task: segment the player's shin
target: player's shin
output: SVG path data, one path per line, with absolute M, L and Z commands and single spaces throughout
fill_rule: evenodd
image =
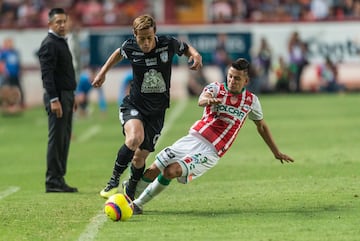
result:
M 136 187 L 135 196 L 137 197 L 145 190 L 148 185 L 152 183 L 153 180 L 151 180 L 145 177 L 142 177 L 139 181 Z
M 119 150 L 117 156 L 113 170 L 113 174 L 110 181 L 116 183 L 118 186 L 119 179 L 121 174 L 125 171 L 132 159 L 134 155 L 134 151 L 133 151 L 130 149 L 124 144 Z
M 141 207 L 145 204 L 151 200 L 160 193 L 169 185 L 171 180 L 169 180 L 165 178 L 160 174 L 152 183 L 147 186 L 147 187 L 134 202 L 137 206 Z
M 132 163 L 131 168 L 131 173 L 128 184 L 126 188 L 126 193 L 133 201 L 134 199 L 136 190 L 138 182 L 139 182 L 143 174 L 145 167 L 145 165 L 140 168 L 136 168 Z

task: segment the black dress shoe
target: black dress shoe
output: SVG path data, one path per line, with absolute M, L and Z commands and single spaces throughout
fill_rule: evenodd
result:
M 60 186 L 48 186 L 46 187 L 46 191 L 47 193 L 56 192 L 62 192 L 71 193 L 78 192 L 78 189 L 75 187 L 71 187 L 65 183 Z

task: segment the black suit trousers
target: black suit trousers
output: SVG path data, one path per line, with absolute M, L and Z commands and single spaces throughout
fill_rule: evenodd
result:
M 74 95 L 74 91 L 61 91 L 59 98 L 62 106 L 63 116 L 58 119 L 55 113 L 51 112 L 50 105 L 50 101 L 49 97 L 47 93 L 44 94 L 44 102 L 46 111 L 48 115 L 48 134 L 47 157 L 46 182 L 46 186 L 60 186 L 65 182 L 64 177 L 66 173 L 68 156 L 71 138 L 73 117 Z

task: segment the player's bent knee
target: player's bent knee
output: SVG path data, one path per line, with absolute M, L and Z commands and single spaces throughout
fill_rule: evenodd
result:
M 141 136 L 127 136 L 125 142 L 126 146 L 130 149 L 132 150 L 136 149 L 140 146 L 143 141 L 143 137 L 142 139 Z
M 145 171 L 144 176 L 145 178 L 149 180 L 154 180 L 160 173 L 160 169 L 154 164 L 153 164 Z
M 178 163 L 174 163 L 165 168 L 163 172 L 163 176 L 168 179 L 172 179 L 178 177 L 180 177 L 182 174 L 182 170 L 179 164 Z

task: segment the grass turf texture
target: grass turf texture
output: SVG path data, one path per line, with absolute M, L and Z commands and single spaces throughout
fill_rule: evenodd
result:
M 122 240 L 131 241 L 140 240 L 175 241 L 190 240 L 203 241 L 216 240 L 259 241 L 354 241 L 360 239 L 360 196 L 359 185 L 360 155 L 359 140 L 360 94 L 346 95 L 273 95 L 260 96 L 265 116 L 280 149 L 296 159 L 296 163 L 282 165 L 274 158 L 256 131 L 254 124 L 248 120 L 230 151 L 222 158 L 217 166 L 199 179 L 188 185 L 183 185 L 173 181 L 168 189 L 145 206 L 145 215 L 133 216 L 128 222 L 113 222 L 109 219 L 92 229 L 93 233 L 88 236 L 82 235 L 90 223 L 103 218 L 102 210 L 105 200 L 99 197 L 98 193 L 108 180 L 117 150 L 123 142 L 122 131 L 117 116 L 117 106 L 111 105 L 106 117 L 95 111 L 89 119 L 76 119 L 66 179 L 70 185 L 78 186 L 80 192 L 76 194 L 45 194 L 44 183 L 47 118 L 42 107 L 27 110 L 21 117 L 0 117 L 0 195 L 10 187 L 20 187 L 19 191 L 0 199 L 0 240 L 105 240 Z M 188 128 L 203 112 L 197 105 L 195 99 L 191 99 L 187 104 L 184 112 L 161 138 L 157 147 L 158 151 L 187 133 Z M 168 117 L 178 104 L 174 101 L 168 112 Z M 153 153 L 147 161 L 152 163 Z

